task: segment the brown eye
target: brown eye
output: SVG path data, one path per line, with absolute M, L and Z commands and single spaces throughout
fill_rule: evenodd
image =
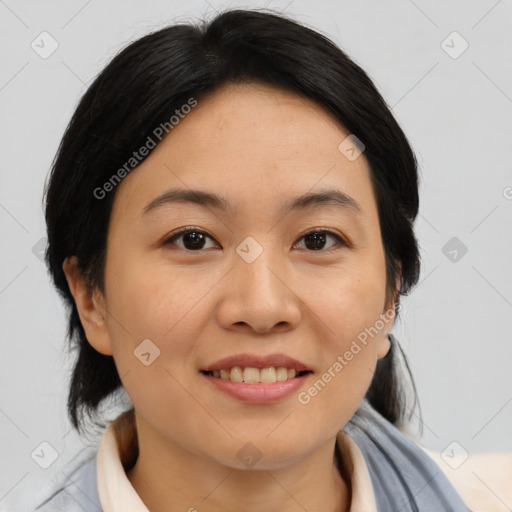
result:
M 326 230 L 319 230 L 315 231 L 312 231 L 302 236 L 300 240 L 304 239 L 304 245 L 307 250 L 315 251 L 329 249 L 337 244 L 328 245 L 327 248 L 325 246 L 329 238 L 333 239 L 341 245 L 346 246 L 345 241 L 341 237 L 334 233 L 330 231 Z
M 173 244 L 177 246 L 186 250 L 193 251 L 204 249 L 207 243 L 207 239 L 213 240 L 213 238 L 208 235 L 204 232 L 199 230 L 193 229 L 186 229 L 188 230 L 183 230 L 175 234 L 170 238 L 164 242 L 164 245 Z M 181 244 L 175 242 L 180 239 L 182 240 Z

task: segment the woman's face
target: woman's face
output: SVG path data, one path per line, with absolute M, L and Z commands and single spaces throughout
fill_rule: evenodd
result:
M 254 85 L 226 85 L 197 104 L 143 162 L 118 185 L 109 227 L 105 273 L 105 293 L 97 301 L 107 312 L 100 330 L 86 332 L 92 345 L 102 353 L 112 354 L 124 387 L 134 405 L 141 434 L 175 450 L 184 450 L 228 466 L 243 468 L 251 456 L 259 458 L 257 468 L 272 469 L 297 461 L 328 443 L 353 415 L 369 386 L 378 358 L 386 354 L 390 345 L 385 335 L 393 320 L 385 300 L 386 281 L 385 262 L 376 203 L 366 159 L 346 147 L 348 133 L 320 106 L 290 92 Z M 195 190 L 222 200 L 174 200 L 172 190 L 190 194 Z M 295 200 L 322 192 L 327 194 L 289 208 Z M 293 370 L 309 370 L 293 378 Z M 243 379 L 268 382 L 237 382 Z

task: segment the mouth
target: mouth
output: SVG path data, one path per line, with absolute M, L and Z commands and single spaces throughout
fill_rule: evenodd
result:
M 200 372 L 206 376 L 225 381 L 237 383 L 264 384 L 270 384 L 289 381 L 296 379 L 313 372 L 310 368 L 300 361 L 282 353 L 276 353 L 264 355 L 258 354 L 243 353 L 226 357 L 202 368 Z
M 201 370 L 202 374 L 218 379 L 240 383 L 249 383 L 253 384 L 264 383 L 268 384 L 290 380 L 298 378 L 313 372 L 307 369 L 303 370 L 295 368 L 290 368 L 282 366 L 272 366 L 261 368 L 246 366 L 235 366 L 231 367 L 216 370 Z

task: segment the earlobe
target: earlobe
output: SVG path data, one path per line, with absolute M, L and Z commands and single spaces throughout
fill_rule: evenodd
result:
M 96 289 L 92 289 L 89 285 L 86 278 L 79 269 L 77 258 L 74 256 L 65 260 L 63 264 L 63 268 L 69 287 L 77 308 L 81 323 L 83 327 L 88 341 L 97 351 L 105 355 L 113 355 L 112 346 L 107 325 L 107 317 L 103 295 Z
M 384 335 L 379 337 L 379 345 L 377 355 L 379 359 L 384 357 L 388 354 L 391 347 L 391 342 L 388 335 L 386 334 Z
M 388 303 L 387 307 L 384 312 L 380 316 L 380 318 L 383 323 L 383 329 L 377 341 L 378 345 L 377 352 L 378 358 L 384 357 L 388 354 L 391 347 L 391 341 L 389 332 L 390 332 L 394 322 L 396 315 L 397 311 L 397 307 L 398 291 L 395 297 L 393 297 L 393 303 Z

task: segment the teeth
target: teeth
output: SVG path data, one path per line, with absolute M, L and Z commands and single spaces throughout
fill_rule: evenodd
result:
M 277 381 L 276 373 L 276 369 L 273 367 L 269 367 L 271 368 L 265 368 L 260 370 L 259 373 L 259 378 L 260 382 L 267 383 L 273 383 Z
M 259 382 L 260 378 L 260 370 L 252 367 L 246 367 L 243 371 L 243 378 L 244 382 L 251 383 L 255 383 Z
M 231 371 L 229 376 L 231 381 L 236 382 L 243 382 L 243 373 L 241 368 L 239 367 L 232 367 Z
M 278 381 L 282 381 L 287 380 L 288 376 L 288 372 L 287 368 L 281 367 L 280 366 L 277 370 L 276 375 L 276 380 Z
M 242 367 L 236 366 L 230 369 L 222 369 L 211 372 L 214 377 L 235 382 L 258 383 L 270 383 L 281 382 L 290 379 L 295 378 L 299 372 L 295 369 L 289 369 L 285 367 L 271 367 L 260 369 L 252 367 Z

